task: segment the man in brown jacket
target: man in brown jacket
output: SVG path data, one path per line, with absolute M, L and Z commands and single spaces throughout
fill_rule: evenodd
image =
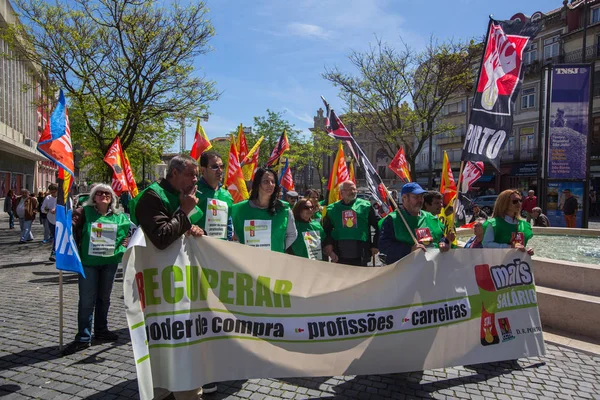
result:
M 13 205 L 14 209 L 14 213 L 18 216 L 21 230 L 21 234 L 20 243 L 24 243 L 28 241 L 32 241 L 34 238 L 31 229 L 32 224 L 36 217 L 38 205 L 37 199 L 34 197 L 29 195 L 29 191 L 26 189 L 21 189 L 21 195 L 16 200 Z

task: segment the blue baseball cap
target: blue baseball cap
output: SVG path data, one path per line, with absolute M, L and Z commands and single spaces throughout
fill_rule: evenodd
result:
M 404 185 L 401 190 L 401 195 L 408 194 L 413 194 L 418 195 L 422 194 L 426 192 L 419 184 L 415 182 L 411 182 Z

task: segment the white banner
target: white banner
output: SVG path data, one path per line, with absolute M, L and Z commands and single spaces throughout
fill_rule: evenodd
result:
M 176 391 L 196 389 L 205 383 L 251 378 L 356 375 L 405 372 L 543 355 L 545 351 L 530 258 L 525 253 L 507 249 L 455 249 L 441 255 L 437 250 L 413 253 L 395 264 L 379 268 L 364 268 L 315 261 L 206 237 L 184 237 L 160 252 L 137 231 L 125 256 L 124 294 L 142 400 L 153 398 L 153 386 Z

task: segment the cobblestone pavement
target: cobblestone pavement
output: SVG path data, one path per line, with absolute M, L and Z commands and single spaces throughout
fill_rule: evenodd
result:
M 0 216 L 0 341 L 0 396 L 1 400 L 34 398 L 47 399 L 138 399 L 137 381 L 122 299 L 122 274 L 118 274 L 112 297 L 112 307 L 109 315 L 110 327 L 122 337 L 118 342 L 109 344 L 95 344 L 89 349 L 64 358 L 58 353 L 58 274 L 53 263 L 46 262 L 50 250 L 49 246 L 41 244 L 41 228 L 39 224 L 34 226 L 35 241 L 19 246 L 17 230 L 8 230 L 6 216 Z M 278 379 L 256 379 L 220 383 L 218 392 L 203 397 L 207 399 L 247 399 L 258 400 L 268 398 L 297 399 L 315 398 L 366 399 L 519 399 L 600 399 L 600 357 L 560 347 L 547 343 L 547 356 L 514 361 L 387 375 Z M 65 274 L 64 280 L 65 344 L 75 336 L 77 293 L 77 280 L 73 274 Z

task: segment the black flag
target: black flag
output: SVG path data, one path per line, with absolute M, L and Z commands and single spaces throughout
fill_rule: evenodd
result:
M 473 99 L 471 114 L 463 148 L 462 161 L 489 161 L 495 168 L 499 169 L 499 154 L 512 130 L 514 106 L 519 93 L 523 78 L 523 54 L 528 43 L 536 36 L 540 29 L 540 20 L 536 21 L 516 19 L 508 21 L 498 21 L 491 19 L 488 28 L 487 38 L 475 95 Z

